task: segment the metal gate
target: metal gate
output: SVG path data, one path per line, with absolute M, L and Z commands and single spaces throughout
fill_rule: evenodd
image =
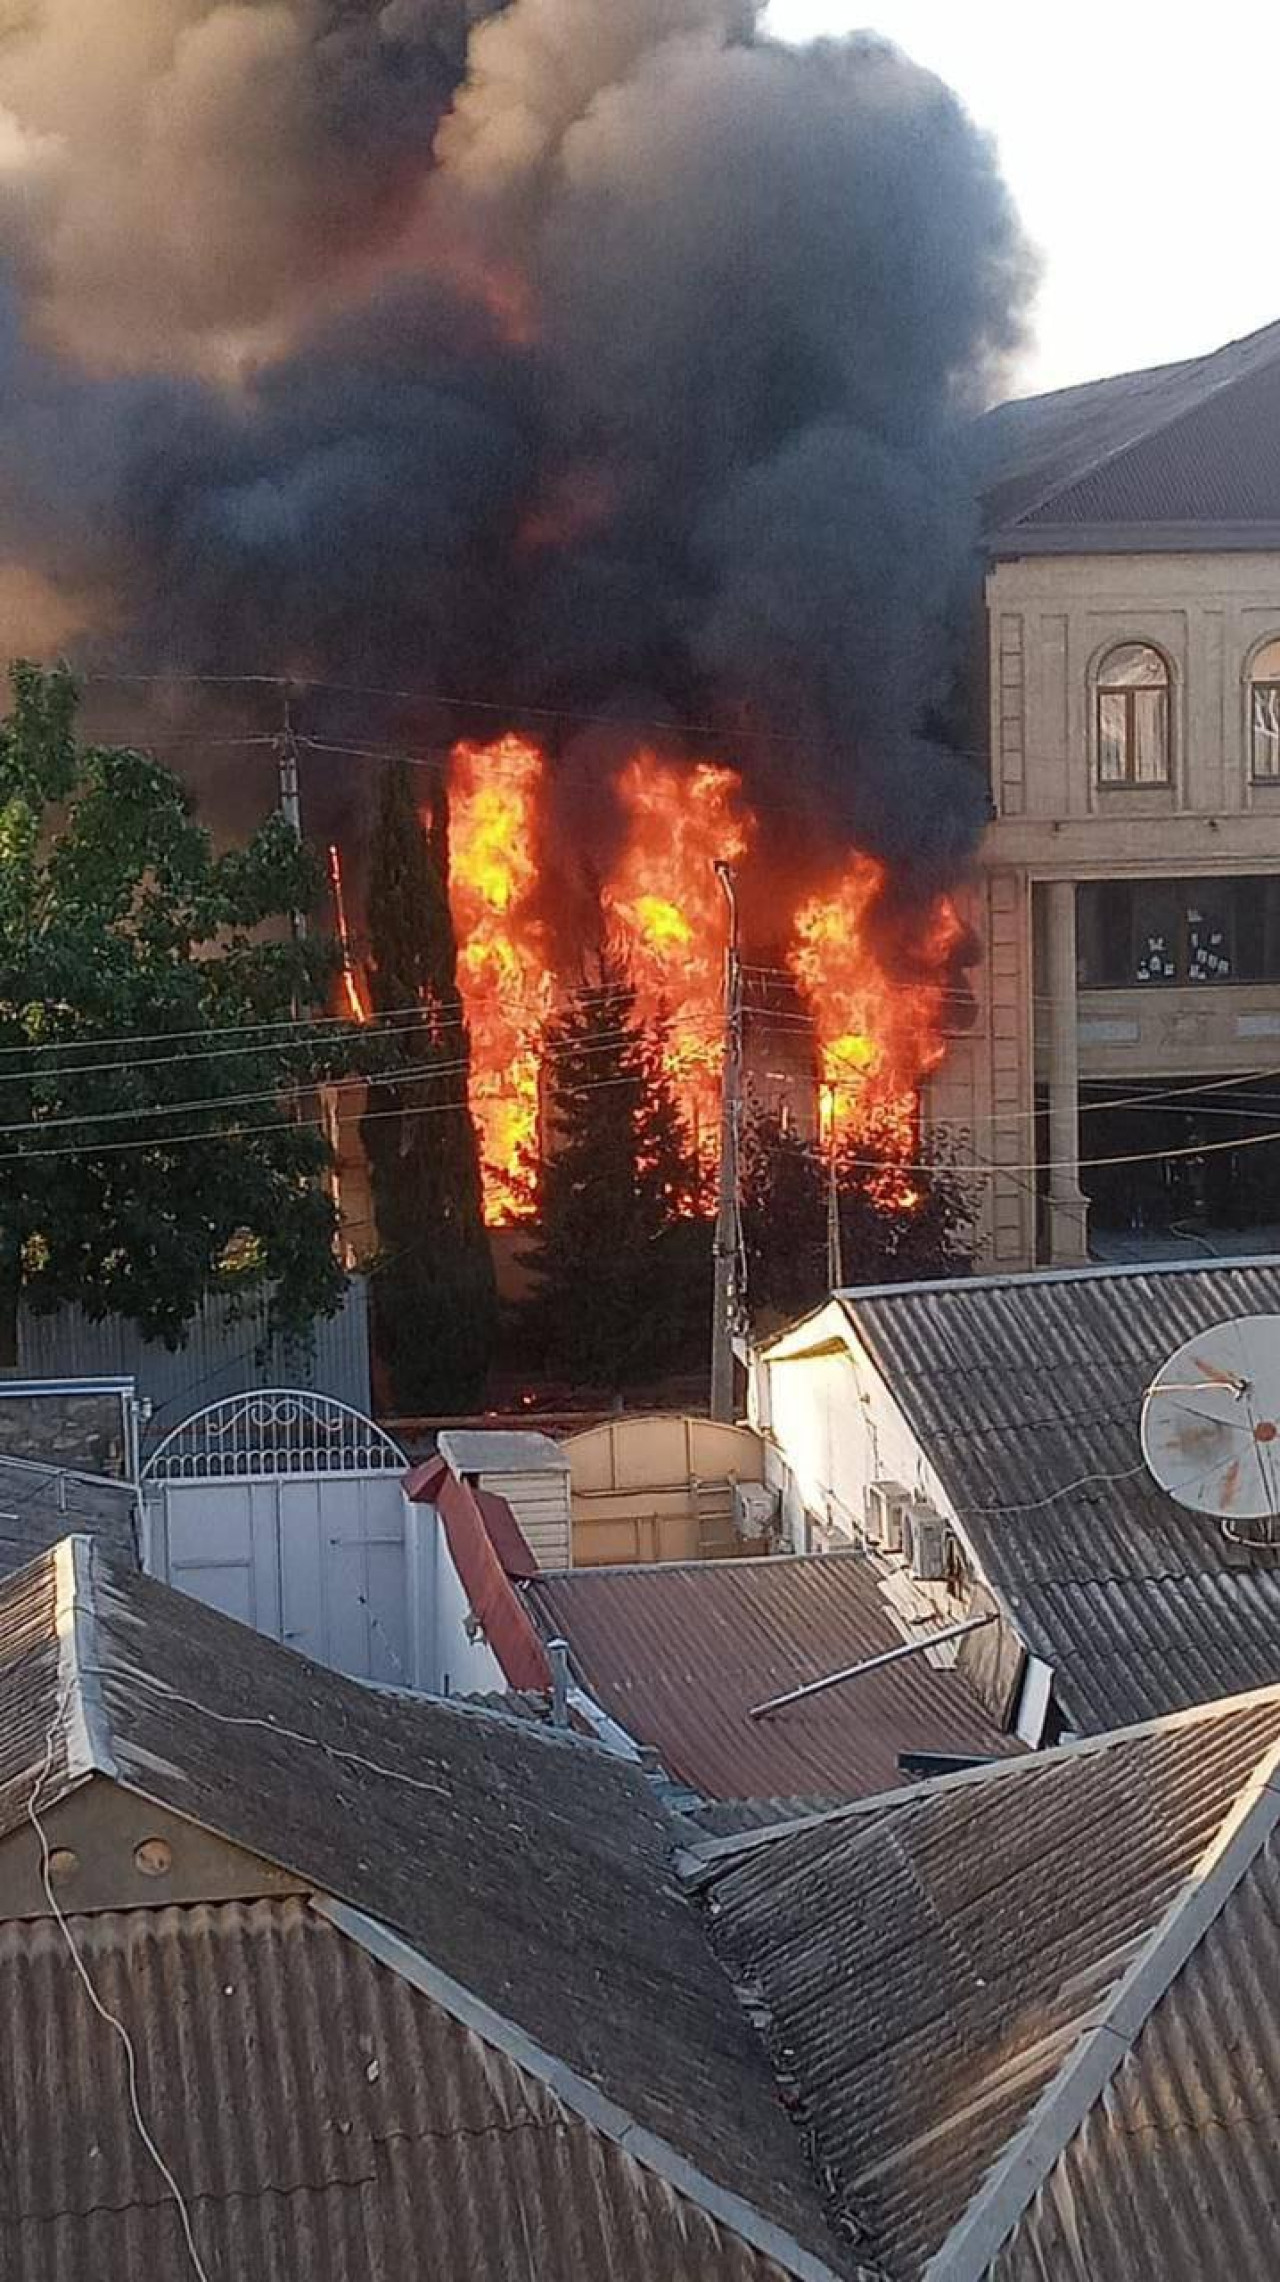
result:
M 193 1415 L 162 1440 L 143 1466 L 147 1569 L 168 1582 L 306 1654 L 359 1678 L 412 1685 L 402 1489 L 406 1456 L 375 1422 L 334 1399 L 301 1390 L 277 1389 L 225 1399 Z

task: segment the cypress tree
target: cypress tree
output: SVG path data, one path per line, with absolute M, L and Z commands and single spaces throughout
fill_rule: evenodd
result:
M 705 1336 L 707 1246 L 705 1224 L 692 1217 L 700 1201 L 698 1176 L 685 1123 L 663 1063 L 661 1031 L 637 1019 L 634 989 L 616 957 L 602 955 L 596 984 L 576 997 L 548 1032 L 545 1092 L 547 1131 L 538 1182 L 538 1230 L 527 1259 L 535 1281 L 530 1328 L 546 1362 L 586 1385 L 615 1388 L 686 1363 L 692 1325 Z
M 399 1034 L 375 1044 L 379 1076 L 371 1085 L 362 1133 L 368 1157 L 379 1245 L 373 1276 L 375 1336 L 395 1405 L 401 1412 L 437 1414 L 475 1409 L 482 1398 L 498 1325 L 494 1267 L 484 1224 L 478 1139 L 468 1106 L 469 1044 L 457 982 L 457 953 L 448 898 L 448 815 L 444 792 L 435 793 L 425 823 L 418 811 L 408 763 L 399 759 L 383 769 L 369 876 L 370 977 L 373 1008 Z

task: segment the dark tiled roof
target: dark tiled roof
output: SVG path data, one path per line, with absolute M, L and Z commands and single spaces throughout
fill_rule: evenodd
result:
M 1163 2282 L 1200 2282 L 1203 2277 L 1230 2276 L 1233 2282 L 1275 2282 L 1277 2214 L 1277 2115 L 1280 2099 L 1280 1852 L 1273 1838 L 1257 1857 L 1136 2039 L 1130 2061 L 1114 2080 L 1109 2099 L 1093 2108 L 1046 2180 L 1005 2250 L 989 2269 L 995 2282 L 1096 2282 L 1100 2276 L 1159 2275 Z
M 1222 1858 L 1221 1834 L 1256 1780 L 1275 1780 L 1273 1755 L 1280 1740 L 1280 1691 L 1145 1729 L 959 1777 L 858 1807 L 783 1836 L 747 1838 L 720 1860 L 710 1892 L 714 1936 L 728 1966 L 768 2013 L 775 2053 L 797 2088 L 798 2115 L 861 2250 L 900 2282 L 913 2282 L 974 2202 L 993 2167 L 1145 1949 L 1165 1938 L 1169 1908 Z M 1101 2257 L 1089 2277 L 1156 2271 L 1155 2262 L 1128 2266 Z M 1190 2263 L 1158 2270 L 1188 2281 L 1209 2270 Z M 1215 2162 L 1210 2140 L 1190 2164 Z M 1114 2154 L 1117 2176 L 1127 2157 L 1119 2134 Z M 1262 1806 L 1273 1821 L 1278 1800 L 1263 1792 Z M 1036 2279 L 1061 2271 L 1050 2258 Z
M 697 2282 L 784 2282 L 783 2273 L 564 2107 L 550 2091 L 293 1898 L 74 1917 L 69 1929 L 97 1990 L 135 2039 L 148 2111 L 190 2208 L 197 2251 L 218 2282 L 406 2282 L 429 2274 L 464 2282 L 642 2282 L 661 2275 Z M 133 2127 L 122 2050 L 89 2007 L 55 1923 L 49 1918 L 0 1927 L 0 2145 L 0 2272 L 26 2282 L 175 2282 L 190 2269 L 175 2206 Z M 39 2061 L 39 2129 L 33 2124 L 33 2069 Z
M 986 527 L 1007 536 L 1125 528 L 1135 531 L 1166 525 L 1245 526 L 1280 522 L 1280 325 L 1274 325 L 1203 357 L 1000 406 L 979 424 L 976 441 Z
M 917 1656 L 754 1722 L 747 1712 L 765 1699 L 903 1644 L 869 1562 L 858 1552 L 580 1570 L 541 1576 L 525 1588 L 545 1635 L 567 1638 L 580 1682 L 634 1739 L 655 1749 L 668 1773 L 709 1798 L 864 1795 L 898 1782 L 898 1752 L 911 1748 L 997 1754 L 1019 1748 L 997 1729 L 961 1674 Z
M 1253 1565 L 1227 1544 L 1212 1519 L 1189 1512 L 1157 1487 L 1141 1461 L 1139 1421 L 1143 1393 L 1158 1368 L 1190 1336 L 1232 1316 L 1280 1313 L 1280 1259 L 983 1279 L 843 1295 L 846 1312 L 941 1477 L 983 1570 L 1033 1648 L 1054 1668 L 1056 1691 L 1070 1726 L 1088 1732 L 1280 1679 L 1280 1569 Z M 1058 1494 L 1083 1476 L 1110 1476 L 1066 1497 Z
M 817 2203 L 755 2038 L 708 1955 L 697 1917 L 669 1880 L 674 1831 L 640 1772 L 588 1742 L 453 1704 L 368 1689 L 285 1649 L 195 1600 L 111 1561 L 87 1539 L 72 1540 L 0 1589 L 0 1640 L 21 1642 L 0 1680 L 20 1714 L 0 1765 L 14 1828 L 51 1719 L 58 1713 L 68 1741 L 41 1796 L 52 1804 L 77 1777 L 100 1771 L 393 1928 L 442 1972 L 604 2094 L 711 2179 L 829 2257 Z

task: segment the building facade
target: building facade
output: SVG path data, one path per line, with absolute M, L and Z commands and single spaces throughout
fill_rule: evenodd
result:
M 1280 1161 L 1266 1135 L 1280 1100 L 1280 325 L 1203 360 L 1002 408 L 987 422 L 987 620 L 992 814 L 971 896 L 983 951 L 975 1027 L 955 1042 L 931 1092 L 927 1115 L 974 1168 L 981 1265 L 1012 1269 L 1180 1249 L 1198 1238 L 1212 1251 L 1280 1224 Z

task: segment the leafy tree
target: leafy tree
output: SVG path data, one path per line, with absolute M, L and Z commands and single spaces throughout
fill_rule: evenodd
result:
M 745 1118 L 740 1155 L 740 1192 L 747 1299 L 754 1328 L 762 1331 L 800 1316 L 820 1301 L 826 1290 L 826 1173 L 819 1150 L 776 1117 L 762 1112 Z
M 894 1151 L 873 1128 L 837 1145 L 835 1166 L 843 1274 L 845 1286 L 935 1278 L 966 1273 L 969 1264 L 972 1211 L 961 1180 L 941 1155 L 930 1170 L 899 1178 L 894 1173 Z M 777 1118 L 762 1114 L 747 1120 L 742 1149 L 742 1212 L 749 1306 L 755 1331 L 763 1333 L 821 1304 L 828 1291 L 828 1228 L 830 1167 L 825 1148 L 785 1127 Z
M 373 1276 L 375 1336 L 398 1409 L 435 1415 L 472 1409 L 482 1397 L 496 1334 L 497 1306 L 493 1261 L 484 1224 L 478 1139 L 468 1105 L 469 1044 L 457 982 L 457 955 L 448 898 L 448 822 L 445 795 L 437 791 L 425 824 L 419 813 L 407 762 L 397 760 L 383 771 L 372 848 L 369 885 L 370 976 L 374 1011 L 393 1017 L 397 1037 L 374 1038 L 380 1076 L 370 1089 L 364 1128 L 380 1250 Z
M 686 1126 L 663 1062 L 663 1032 L 637 1019 L 634 990 L 619 960 L 605 953 L 592 986 L 577 996 L 548 1033 L 545 1088 L 546 1139 L 537 1187 L 538 1229 L 527 1258 L 536 1283 L 531 1327 L 547 1363 L 585 1385 L 616 1387 L 680 1366 L 705 1347 L 709 1303 L 709 1250 L 700 1180 Z
M 12 713 L 0 727 L 0 1126 L 0 1335 L 12 1357 L 18 1296 L 42 1312 L 76 1300 L 96 1319 L 114 1313 L 175 1346 L 206 1293 L 268 1288 L 275 1326 L 297 1336 L 338 1304 L 344 1284 L 334 1247 L 335 1212 L 318 1179 L 328 1155 L 314 1120 L 297 1122 L 291 1095 L 340 1064 L 340 1052 L 289 1022 L 298 1005 L 323 1001 L 330 957 L 322 941 L 294 942 L 284 920 L 313 901 L 320 883 L 310 854 L 277 816 L 245 846 L 217 855 L 178 779 L 142 752 L 77 744 L 75 684 L 65 670 L 11 669 Z

